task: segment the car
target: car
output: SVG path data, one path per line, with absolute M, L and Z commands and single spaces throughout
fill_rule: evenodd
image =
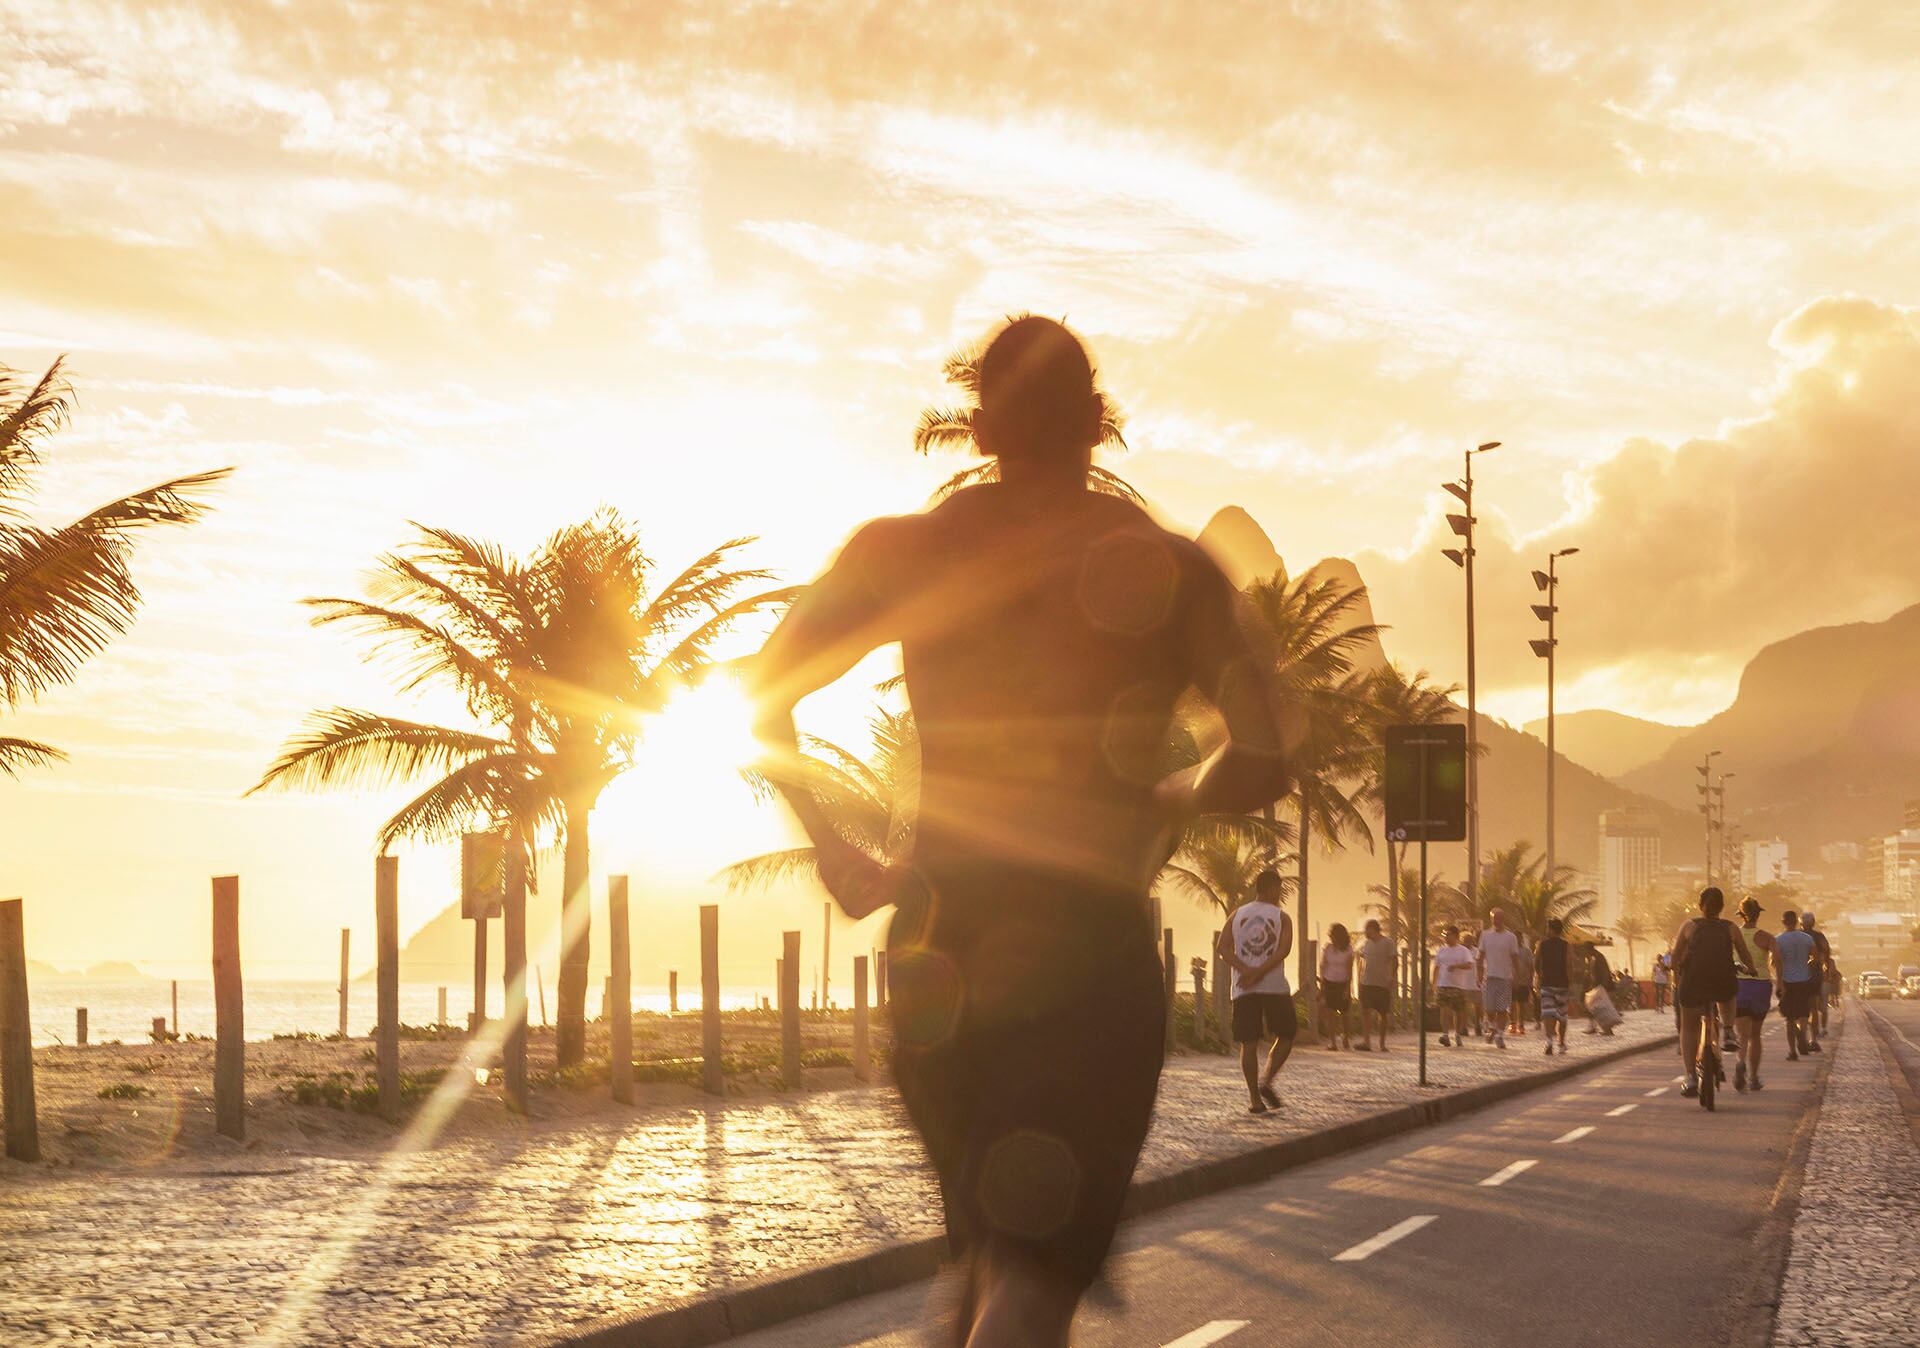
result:
M 1892 999 L 1895 995 L 1895 986 L 1891 980 L 1882 974 L 1869 974 L 1864 976 L 1861 996 L 1865 999 Z
M 1882 971 L 1874 970 L 1861 972 L 1857 979 L 1856 989 L 1859 994 L 1864 997 L 1870 980 L 1879 979 L 1885 980 L 1886 976 Z
M 1916 973 L 1907 976 L 1898 989 L 1899 996 L 1904 999 L 1920 999 L 1920 973 Z

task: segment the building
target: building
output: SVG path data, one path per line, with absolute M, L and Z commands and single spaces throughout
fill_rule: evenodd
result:
M 1750 889 L 1769 883 L 1787 881 L 1789 873 L 1789 849 L 1785 841 L 1776 838 L 1768 840 L 1747 840 L 1742 845 L 1740 875 L 1740 883 L 1743 888 Z
M 1893 976 L 1898 954 L 1912 943 L 1913 928 L 1920 922 L 1912 913 L 1881 911 L 1845 914 L 1832 923 L 1821 922 L 1834 951 L 1834 959 L 1848 980 L 1871 969 Z
M 1604 811 L 1599 816 L 1600 881 L 1598 885 L 1599 902 L 1596 917 L 1599 926 L 1613 928 L 1623 914 L 1627 896 L 1650 888 L 1661 868 L 1661 833 L 1645 812 L 1629 808 Z
M 1915 829 L 1920 829 L 1920 798 L 1909 800 L 1905 803 L 1903 817 L 1903 828 L 1908 830 Z
M 1864 854 L 1862 846 L 1858 843 L 1847 841 L 1837 841 L 1822 845 L 1819 850 L 1820 859 L 1826 864 L 1858 864 L 1863 858 Z
M 1877 880 L 1881 895 L 1900 909 L 1910 909 L 1920 897 L 1920 826 L 1905 829 L 1879 840 L 1880 866 L 1879 874 L 1871 879 Z

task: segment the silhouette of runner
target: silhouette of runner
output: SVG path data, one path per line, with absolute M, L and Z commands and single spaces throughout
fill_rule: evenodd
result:
M 1271 703 L 1265 672 L 1238 627 L 1234 589 L 1194 543 L 1157 527 L 1135 504 L 1086 489 L 1100 415 L 1092 368 L 1079 340 L 1052 320 L 1021 318 L 1000 331 L 982 358 L 975 437 L 983 453 L 998 456 L 1001 481 L 962 490 L 924 513 L 866 524 L 788 614 L 755 664 L 760 733 L 776 754 L 771 772 L 818 849 L 824 883 L 851 918 L 896 903 L 889 939 L 895 1079 L 940 1178 L 952 1251 L 970 1262 L 956 1342 L 975 1348 L 1064 1344 L 1079 1299 L 1101 1269 L 1149 1122 L 1162 1061 L 1165 1007 L 1147 891 L 1181 824 L 1202 812 L 1251 810 L 1285 794 L 1292 721 Z M 912 867 L 890 871 L 839 836 L 780 758 L 794 750 L 793 704 L 890 642 L 899 642 L 923 751 L 918 820 Z M 1159 774 L 1176 700 L 1194 688 L 1222 714 L 1228 738 L 1203 764 L 1163 780 Z

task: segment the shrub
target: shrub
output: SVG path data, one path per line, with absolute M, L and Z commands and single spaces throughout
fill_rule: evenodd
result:
M 153 1094 L 147 1087 L 131 1082 L 116 1082 L 100 1089 L 97 1093 L 97 1099 L 139 1099 Z

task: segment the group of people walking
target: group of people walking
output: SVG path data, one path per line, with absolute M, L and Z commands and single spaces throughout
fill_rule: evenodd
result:
M 1841 975 L 1824 932 L 1818 931 L 1814 912 L 1785 910 L 1776 933 L 1761 927 L 1764 906 L 1751 895 L 1739 904 L 1740 923 L 1724 918 L 1725 894 L 1717 887 L 1707 887 L 1698 899 L 1699 914 L 1681 926 L 1667 961 L 1676 984 L 1675 1011 L 1687 1080 L 1682 1095 L 1700 1097 L 1703 1071 L 1723 1072 L 1712 1052 L 1716 1027 L 1721 1050 L 1735 1057 L 1733 1084 L 1737 1091 L 1762 1090 L 1762 1028 L 1776 1003 L 1787 1025 L 1787 1061 L 1820 1052 L 1830 1006 L 1839 999 Z

